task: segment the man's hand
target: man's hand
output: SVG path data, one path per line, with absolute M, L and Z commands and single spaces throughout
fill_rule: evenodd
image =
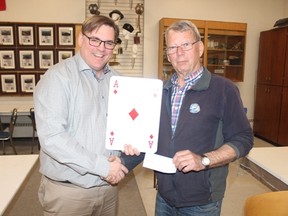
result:
M 192 171 L 199 171 L 206 167 L 204 167 L 201 162 L 201 156 L 192 152 L 189 150 L 184 150 L 176 153 L 173 158 L 173 162 L 178 170 L 183 172 L 186 173 Z
M 126 176 L 124 175 L 128 173 L 128 170 L 121 162 L 120 158 L 116 156 L 110 156 L 108 159 L 108 160 L 110 163 L 110 169 L 107 177 L 103 179 L 113 185 L 118 183 Z
M 130 144 L 125 144 L 124 147 L 124 152 L 126 155 L 130 155 L 133 156 L 134 155 L 139 156 L 140 154 L 140 153 L 137 148 L 133 148 Z

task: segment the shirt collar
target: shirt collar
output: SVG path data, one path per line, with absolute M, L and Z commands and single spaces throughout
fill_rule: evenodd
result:
M 204 68 L 202 65 L 198 70 L 191 72 L 186 76 L 184 80 L 186 86 L 188 83 L 192 83 L 194 85 L 198 79 L 202 76 Z M 171 81 L 173 85 L 177 85 L 178 80 L 178 76 L 177 73 L 174 73 L 172 76 Z

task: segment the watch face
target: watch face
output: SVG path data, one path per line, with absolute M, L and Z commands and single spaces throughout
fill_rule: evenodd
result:
M 202 163 L 204 166 L 208 166 L 210 163 L 210 159 L 207 157 L 203 157 L 202 159 Z

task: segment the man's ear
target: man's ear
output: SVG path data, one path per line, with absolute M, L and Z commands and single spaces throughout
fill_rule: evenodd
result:
M 84 39 L 84 37 L 81 31 L 78 36 L 78 43 L 79 47 L 81 47 Z
M 199 43 L 199 56 L 200 58 L 203 54 L 204 52 L 204 45 L 202 41 L 201 40 L 197 43 Z
M 166 53 L 167 59 L 170 63 L 171 62 L 170 59 L 169 55 L 167 54 Z

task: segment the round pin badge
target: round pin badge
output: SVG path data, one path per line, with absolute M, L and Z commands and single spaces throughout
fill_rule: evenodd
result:
M 190 113 L 196 113 L 200 112 L 200 106 L 196 103 L 194 103 L 190 105 L 190 110 L 189 108 Z

